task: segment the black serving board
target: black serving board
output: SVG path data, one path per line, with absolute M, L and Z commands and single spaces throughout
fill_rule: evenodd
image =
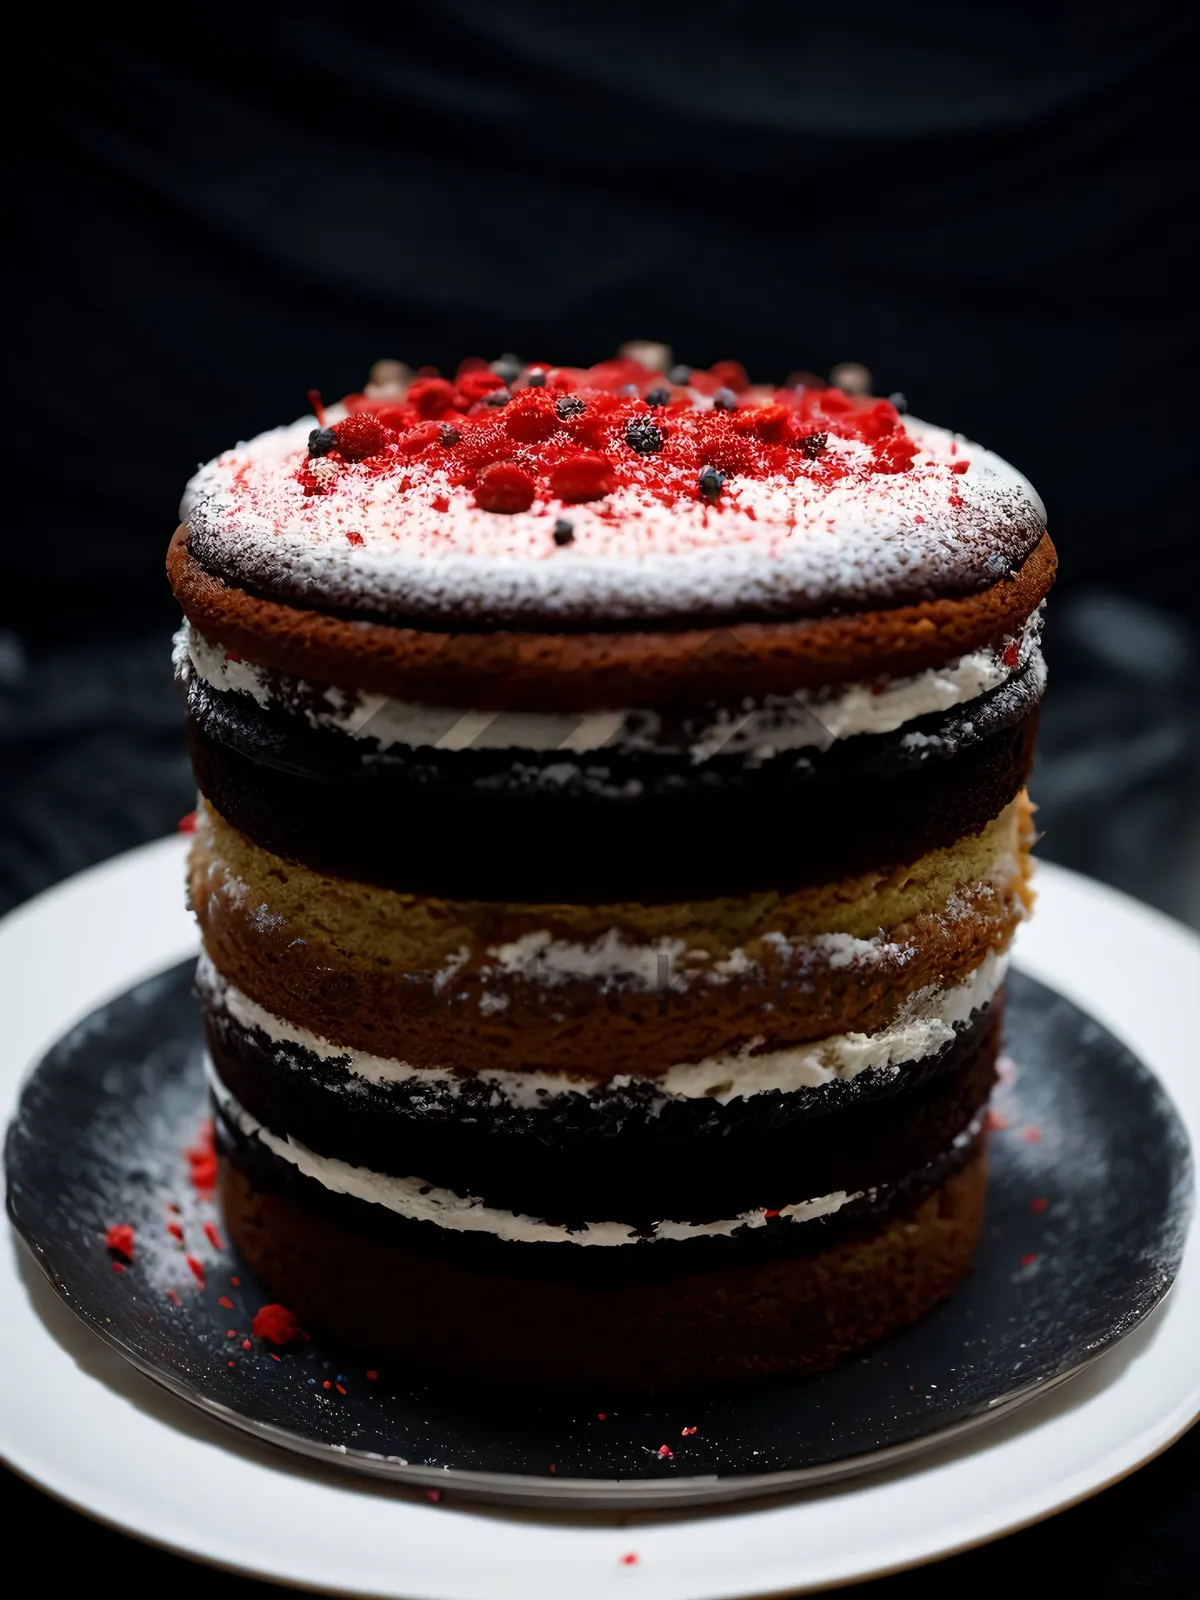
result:
M 219 1214 L 191 1185 L 184 1148 L 193 1144 L 206 1111 L 200 1019 L 188 963 L 159 975 L 98 1009 L 57 1043 L 31 1075 L 7 1139 L 8 1203 L 11 1216 L 56 1290 L 78 1316 L 148 1376 L 225 1422 L 318 1459 L 440 1490 L 559 1506 L 680 1504 L 740 1497 L 866 1470 L 1006 1411 L 1081 1368 L 1135 1327 L 1166 1293 L 1182 1255 L 1193 1188 L 1188 1138 L 1162 1086 L 1128 1049 L 1068 1000 L 1019 972 L 1010 976 L 1005 1078 L 994 1099 L 989 1208 L 974 1268 L 951 1302 L 876 1350 L 818 1377 L 659 1402 L 612 1400 L 612 1408 L 475 1391 L 314 1339 L 278 1348 L 250 1336 L 253 1313 L 269 1298 L 223 1243 Z M 125 1271 L 104 1242 L 109 1223 L 134 1224 L 135 1254 Z

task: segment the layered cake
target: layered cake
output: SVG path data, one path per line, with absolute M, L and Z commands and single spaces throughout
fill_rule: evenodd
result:
M 644 350 L 586 370 L 467 360 L 453 377 L 391 369 L 363 394 L 225 452 L 191 482 L 167 567 L 186 619 L 176 650 L 201 801 L 190 867 L 226 1226 L 243 1258 L 300 1322 L 413 1365 L 482 1381 L 609 1393 L 732 1383 L 821 1368 L 916 1319 L 950 1292 L 969 1264 L 984 1204 L 986 1109 L 1000 1037 L 1006 952 L 1028 902 L 1028 779 L 1044 676 L 1038 629 L 1056 561 L 1035 491 L 996 455 L 883 401 L 806 378 L 779 390 L 750 384 L 738 365 L 671 370 Z

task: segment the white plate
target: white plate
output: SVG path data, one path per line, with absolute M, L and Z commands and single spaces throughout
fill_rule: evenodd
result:
M 8 1380 L 0 1389 L 0 1446 L 11 1466 L 85 1512 L 182 1553 L 262 1577 L 341 1592 L 417 1600 L 583 1600 L 624 1594 L 656 1600 L 703 1600 L 797 1592 L 889 1572 L 977 1544 L 1047 1516 L 1122 1477 L 1171 1443 L 1200 1412 L 1200 1232 L 1195 1228 L 1173 1291 L 1142 1327 L 1083 1374 L 1003 1421 L 853 1484 L 705 1513 L 549 1514 L 430 1503 L 420 1494 L 322 1470 L 221 1428 L 145 1380 L 85 1331 L 42 1281 L 10 1231 L 0 1243 L 0 1290 Z M 130 853 L 59 886 L 0 922 L 0 1118 L 7 1124 L 25 1071 L 63 1030 L 102 1001 L 189 954 L 197 939 L 182 902 L 184 840 L 175 837 Z M 1044 865 L 1037 918 L 1021 934 L 1019 965 L 1075 1000 L 1126 1041 L 1161 1076 L 1200 1151 L 1200 940 L 1166 918 L 1087 879 Z

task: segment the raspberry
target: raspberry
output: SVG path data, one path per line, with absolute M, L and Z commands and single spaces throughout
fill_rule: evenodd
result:
M 593 365 L 588 371 L 585 378 L 585 386 L 614 393 L 626 385 L 640 385 L 649 374 L 640 362 L 627 358 L 619 357 Z
M 638 415 L 632 418 L 626 425 L 624 436 L 626 444 L 635 451 L 641 454 L 655 454 L 662 450 L 663 436 L 659 428 L 650 418 Z
M 840 390 L 832 386 L 821 390 L 819 397 L 819 402 L 821 410 L 828 415 L 838 415 L 855 410 L 852 400 Z
M 416 409 L 406 404 L 385 404 L 374 408 L 374 416 L 381 425 L 401 433 L 415 426 L 420 419 Z
M 754 472 L 756 461 L 754 446 L 733 429 L 715 430 L 703 438 L 702 458 L 705 462 L 715 467 L 727 475 L 747 475 Z
M 723 386 L 737 393 L 741 393 L 749 387 L 749 378 L 744 367 L 736 361 L 718 361 L 709 370 L 709 374 Z
M 753 432 L 766 443 L 779 443 L 787 439 L 791 424 L 791 409 L 784 404 L 769 404 L 747 414 L 753 419 Z
M 441 424 L 435 421 L 430 420 L 422 422 L 402 435 L 398 442 L 399 452 L 405 456 L 416 456 L 426 449 L 442 443 Z
M 438 377 L 419 377 L 410 384 L 406 397 L 409 404 L 415 406 L 423 419 L 434 419 L 453 404 L 455 393 L 454 387 L 448 380 Z
M 917 446 L 901 429 L 897 429 L 893 434 L 873 446 L 875 472 L 892 474 L 909 470 L 918 451 Z
M 551 495 L 570 503 L 579 503 L 599 499 L 611 492 L 615 486 L 610 464 L 605 457 L 595 452 L 585 451 L 561 461 L 551 468 L 548 475 Z
M 454 454 L 454 462 L 464 472 L 474 472 L 492 464 L 510 458 L 513 454 L 513 442 L 503 427 L 496 425 L 471 427 L 464 435 Z
M 308 438 L 308 452 L 310 457 L 319 457 L 327 455 L 337 444 L 337 436 L 331 428 L 318 428 L 311 431 Z
M 298 1338 L 308 1337 L 298 1323 L 294 1315 L 285 1305 L 272 1303 L 260 1308 L 253 1318 L 252 1330 L 255 1337 L 265 1339 L 277 1345 L 284 1345 Z
M 560 426 L 560 420 L 553 403 L 549 397 L 534 389 L 521 392 L 505 407 L 503 421 L 505 429 L 510 436 L 525 443 L 535 443 L 544 441 Z
M 108 1227 L 106 1233 L 106 1247 L 110 1250 L 118 1253 L 131 1260 L 134 1254 L 134 1228 L 128 1224 L 115 1224 Z
M 457 383 L 457 395 L 459 408 L 465 410 L 482 399 L 491 391 L 506 388 L 505 381 L 499 374 L 489 369 L 473 369 L 467 372 L 460 373 Z
M 866 441 L 872 442 L 886 438 L 895 429 L 898 419 L 898 414 L 888 401 L 882 400 L 859 414 L 857 421 L 859 436 Z
M 536 487 L 533 476 L 512 462 L 498 462 L 486 468 L 480 475 L 475 491 L 475 501 L 482 509 L 493 512 L 511 514 L 528 510 L 534 500 Z
M 357 413 L 336 424 L 332 430 L 336 437 L 337 447 L 345 459 L 357 461 L 378 454 L 387 441 L 387 432 L 375 416 L 365 413 Z

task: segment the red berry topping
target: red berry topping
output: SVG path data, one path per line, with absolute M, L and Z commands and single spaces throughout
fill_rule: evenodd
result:
M 709 370 L 711 377 L 717 380 L 719 385 L 739 394 L 750 386 L 750 381 L 745 369 L 739 362 L 726 360 L 715 363 Z
M 489 393 L 506 387 L 503 377 L 488 368 L 461 373 L 457 383 L 457 395 L 459 408 L 464 410 L 483 399 Z
M 402 455 L 415 457 L 431 447 L 443 445 L 443 423 L 430 420 L 421 423 L 405 432 L 398 441 L 398 447 Z
M 535 388 L 519 392 L 505 408 L 503 414 L 503 423 L 506 431 L 511 437 L 524 443 L 539 443 L 549 438 L 561 425 L 552 398 Z
M 357 413 L 336 424 L 332 430 L 336 439 L 336 446 L 345 459 L 355 461 L 366 459 L 379 453 L 387 441 L 389 434 L 374 415 L 364 413 Z
M 298 1323 L 294 1315 L 286 1306 L 275 1302 L 262 1306 L 253 1318 L 252 1331 L 255 1337 L 262 1338 L 278 1345 L 284 1345 L 298 1338 L 305 1339 L 309 1337 Z
M 399 433 L 414 427 L 421 420 L 415 408 L 406 404 L 391 403 L 378 406 L 373 413 L 377 421 L 385 427 Z
M 406 397 L 408 404 L 413 405 L 424 420 L 437 418 L 455 403 L 455 386 L 445 379 L 438 377 L 418 377 L 409 386 Z
M 749 475 L 753 473 L 756 465 L 756 453 L 752 443 L 731 427 L 719 431 L 714 429 L 704 441 L 702 452 L 703 460 L 727 475 Z
M 616 487 L 611 465 L 605 457 L 596 452 L 586 451 L 564 459 L 550 468 L 548 475 L 550 495 L 570 503 L 580 503 L 603 498 Z
M 900 473 L 909 470 L 918 452 L 918 447 L 903 431 L 898 430 L 874 446 L 875 470 L 884 474 Z M 956 465 L 951 470 L 959 470 Z
M 475 491 L 475 501 L 483 510 L 509 514 L 527 511 L 532 504 L 537 490 L 534 478 L 521 467 L 510 461 L 501 461 L 487 467 L 480 474 Z
M 118 1253 L 131 1261 L 134 1254 L 134 1228 L 128 1224 L 114 1224 L 109 1226 L 106 1232 L 106 1247 L 110 1250 Z

